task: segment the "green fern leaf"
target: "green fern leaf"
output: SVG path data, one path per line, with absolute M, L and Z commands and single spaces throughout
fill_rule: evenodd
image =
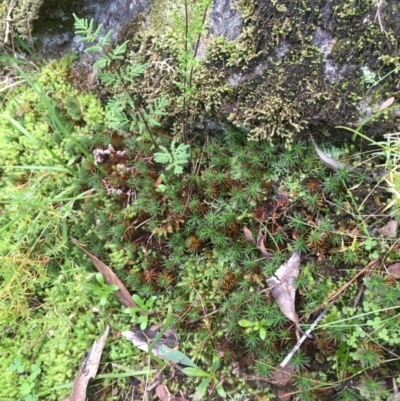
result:
M 113 30 L 109 30 L 105 36 L 100 41 L 101 46 L 104 47 L 105 47 L 111 44 L 111 38 Z

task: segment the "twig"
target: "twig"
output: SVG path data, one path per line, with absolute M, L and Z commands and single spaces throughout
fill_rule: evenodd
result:
M 381 30 L 381 32 L 385 33 L 385 37 L 386 36 L 388 40 L 389 38 L 389 37 L 386 31 L 383 27 L 381 20 L 380 13 L 380 8 L 383 1 L 384 0 L 377 0 L 376 3 L 377 10 L 376 12 L 374 21 L 378 20 Z
M 7 9 L 7 14 L 5 19 L 6 25 L 4 41 L 5 44 L 8 43 L 8 39 L 10 28 L 10 22 L 12 21 L 11 14 L 15 5 L 16 1 L 17 0 L 13 0 L 8 4 Z
M 326 315 L 326 310 L 324 310 L 317 318 L 310 327 L 303 335 L 284 360 L 282 362 L 279 366 L 283 369 L 289 361 L 290 361 L 294 354 L 305 340 L 305 339 L 311 337 L 309 336 L 311 332 L 322 318 Z

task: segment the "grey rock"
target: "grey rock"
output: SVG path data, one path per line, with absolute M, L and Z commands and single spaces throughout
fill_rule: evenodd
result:
M 243 21 L 241 17 L 239 12 L 232 7 L 234 1 L 230 0 L 215 0 L 213 10 L 211 14 L 210 27 L 210 33 L 215 37 L 224 36 L 225 39 L 229 40 L 233 40 L 237 38 L 241 32 Z

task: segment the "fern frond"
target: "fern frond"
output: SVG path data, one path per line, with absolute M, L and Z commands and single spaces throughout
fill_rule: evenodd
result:
M 135 64 L 137 65 L 127 66 L 124 71 L 121 67 L 120 72 L 120 73 L 124 78 L 125 80 L 132 83 L 134 79 L 138 77 L 143 74 L 147 66 L 147 64 Z
M 111 44 L 111 38 L 113 30 L 109 30 L 105 36 L 100 41 L 101 46 L 104 47 L 105 47 Z
M 84 52 L 87 53 L 96 53 L 102 51 L 102 47 L 100 45 L 96 44 L 97 45 L 94 45 L 90 47 L 86 48 Z
M 102 83 L 106 86 L 113 86 L 116 88 L 121 85 L 121 80 L 119 76 L 115 74 L 107 72 L 105 73 L 98 73 L 98 75 Z
M 104 54 L 93 64 L 94 68 L 102 69 L 109 66 L 110 65 L 112 60 L 106 55 Z
M 95 32 L 94 31 L 93 35 L 96 39 L 100 36 L 103 25 L 101 23 L 97 28 Z M 93 19 L 91 22 L 93 23 Z
M 74 20 L 75 20 L 74 24 L 75 32 L 78 34 L 83 34 L 85 35 L 90 32 L 91 33 L 92 33 L 93 19 L 91 22 L 91 26 L 88 20 L 83 18 L 82 19 L 78 18 L 76 14 L 74 12 L 73 14 Z
M 127 45 L 129 42 L 130 41 L 126 41 L 120 45 L 117 46 L 111 53 L 110 57 L 114 60 L 119 60 L 123 58 L 122 56 L 126 51 Z

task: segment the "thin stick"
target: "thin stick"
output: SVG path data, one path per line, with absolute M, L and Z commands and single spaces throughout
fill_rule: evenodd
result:
M 305 340 L 307 337 L 308 339 L 311 332 L 322 318 L 323 318 L 326 313 L 325 309 L 317 318 L 307 331 L 306 331 L 300 339 L 287 356 L 282 362 L 279 366 L 283 369 L 286 365 L 291 359 L 296 351 L 300 348 L 301 345 Z

